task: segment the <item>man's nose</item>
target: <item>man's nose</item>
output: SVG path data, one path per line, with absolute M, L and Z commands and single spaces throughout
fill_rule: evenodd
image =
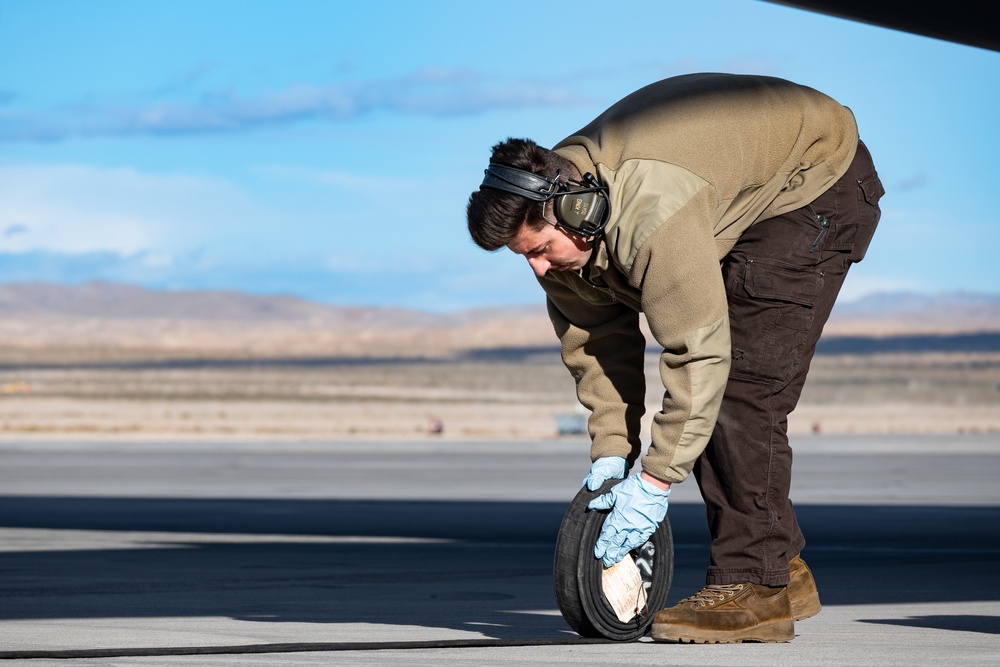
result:
M 544 258 L 539 256 L 540 257 L 530 257 L 526 259 L 533 270 L 536 276 L 542 277 L 551 266 L 551 262 Z

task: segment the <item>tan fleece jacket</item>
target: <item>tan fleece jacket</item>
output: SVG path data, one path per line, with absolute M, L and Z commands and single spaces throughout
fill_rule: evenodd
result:
M 651 447 L 641 463 L 646 472 L 675 483 L 684 480 L 708 442 L 718 414 L 730 367 L 728 308 L 719 263 L 745 229 L 756 222 L 807 205 L 843 175 L 854 157 L 859 134 L 851 111 L 813 89 L 770 77 L 697 73 L 663 80 L 632 93 L 554 149 L 584 172 L 591 172 L 609 189 L 612 216 L 588 266 L 579 272 L 552 272 L 539 279 L 548 296 L 549 313 L 562 344 L 563 360 L 577 381 L 578 398 L 591 412 L 592 459 L 619 455 L 633 462 L 640 454 L 639 425 L 644 409 L 645 387 L 643 363 L 645 340 L 639 329 L 638 312 L 644 311 L 656 341 L 663 347 L 659 369 L 665 390 L 661 411 L 654 417 Z

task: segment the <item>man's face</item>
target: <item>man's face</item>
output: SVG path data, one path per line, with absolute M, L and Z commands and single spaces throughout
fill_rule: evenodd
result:
M 535 274 L 540 277 L 550 270 L 578 270 L 584 267 L 589 260 L 593 249 L 591 240 L 550 224 L 546 224 L 537 229 L 528 224 L 522 224 L 516 237 L 507 246 L 511 251 L 525 257 Z

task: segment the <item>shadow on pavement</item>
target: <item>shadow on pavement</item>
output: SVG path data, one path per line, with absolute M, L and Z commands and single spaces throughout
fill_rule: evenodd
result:
M 68 541 L 61 550 L 0 552 L 0 620 L 76 618 L 219 616 L 258 622 L 367 623 L 475 630 L 496 638 L 557 635 L 570 631 L 561 618 L 548 612 L 556 608 L 551 588 L 553 545 L 566 504 L 538 502 L 478 502 L 0 497 L 0 528 L 112 531 L 139 541 L 150 539 L 125 534 L 130 531 L 205 535 L 205 539 L 173 538 L 135 548 L 78 548 Z M 809 541 L 805 555 L 815 572 L 825 605 L 1000 600 L 1000 537 L 983 527 L 1000 525 L 999 507 L 800 506 L 796 512 Z M 707 560 L 707 535 L 702 505 L 671 505 L 670 517 L 677 550 L 673 602 L 700 585 Z M 890 621 L 898 624 L 997 633 L 997 618 L 941 615 Z M 263 536 L 251 541 L 231 539 L 250 535 Z
M 860 622 L 887 625 L 894 625 L 956 631 L 975 632 L 989 634 L 1000 634 L 1000 617 L 994 616 L 972 615 L 932 615 L 928 616 L 918 616 L 899 619 L 860 619 Z

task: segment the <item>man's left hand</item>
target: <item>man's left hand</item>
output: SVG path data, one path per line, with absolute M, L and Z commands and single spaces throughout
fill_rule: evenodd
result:
M 604 566 L 609 567 L 621 560 L 625 554 L 647 542 L 666 515 L 670 490 L 643 478 L 641 473 L 629 477 L 605 494 L 594 499 L 588 504 L 588 508 L 594 510 L 612 510 L 606 519 L 594 550 L 595 557 L 602 559 Z

